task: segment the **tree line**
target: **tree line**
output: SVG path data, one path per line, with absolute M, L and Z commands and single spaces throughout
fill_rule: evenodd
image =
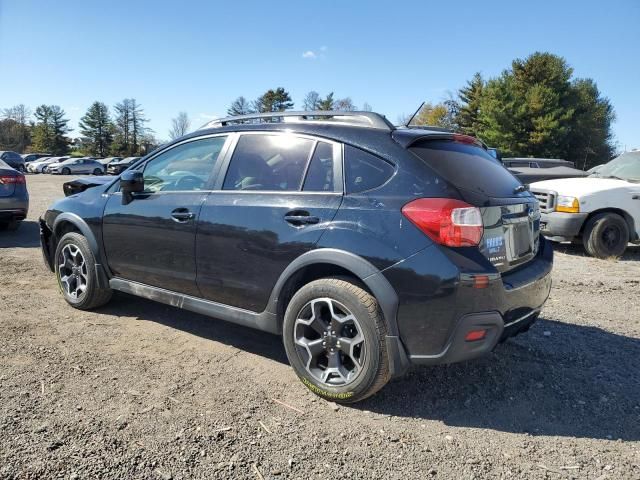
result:
M 575 78 L 572 69 L 564 58 L 550 53 L 537 52 L 524 59 L 517 59 L 497 77 L 486 79 L 478 72 L 461 88 L 447 99 L 437 103 L 426 102 L 413 118 L 410 124 L 439 126 L 478 137 L 490 146 L 500 149 L 504 156 L 545 157 L 560 158 L 574 161 L 583 168 L 602 163 L 613 156 L 615 149 L 611 127 L 616 115 L 609 99 L 603 96 L 592 79 Z M 144 154 L 159 143 L 145 125 L 148 121 L 140 104 L 132 97 L 115 104 L 112 115 L 107 105 L 97 101 L 91 105 L 79 123 L 81 137 L 74 144 L 76 151 L 97 156 Z M 40 105 L 33 113 L 23 104 L 0 111 L 0 150 L 35 151 L 63 154 L 70 150 L 69 126 L 63 109 L 56 105 Z M 282 87 L 268 90 L 253 101 L 239 95 L 229 106 L 227 114 L 231 116 L 283 111 L 295 108 L 290 93 Z M 333 91 L 323 96 L 312 90 L 302 99 L 302 110 L 325 110 L 352 111 L 358 109 L 350 97 L 335 98 Z M 177 138 L 189 132 L 191 124 L 186 112 L 180 112 L 171 122 L 170 139 Z M 365 102 L 359 110 L 371 111 L 372 107 Z M 402 116 L 397 123 L 404 124 L 409 121 L 409 116 Z
M 68 153 L 72 148 L 80 153 L 103 157 L 108 155 L 131 156 L 146 153 L 158 143 L 153 136 L 152 131 L 145 126 L 148 121 L 140 104 L 134 98 L 127 98 L 113 106 L 113 116 L 107 105 L 98 101 L 94 102 L 80 120 L 79 125 L 80 137 L 73 141 L 68 135 L 72 130 L 69 126 L 65 111 L 58 105 L 39 105 L 33 113 L 23 104 L 1 110 L 0 129 L 0 150 L 14 150 L 18 152 L 42 152 L 60 155 Z
M 499 148 L 505 156 L 560 158 L 573 161 L 582 168 L 588 168 L 608 161 L 616 153 L 611 126 L 615 118 L 615 112 L 609 100 L 601 94 L 594 80 L 574 77 L 573 70 L 564 58 L 548 53 L 537 52 L 524 59 L 517 59 L 496 78 L 485 79 L 478 72 L 449 99 L 438 103 L 425 103 L 411 123 L 417 125 L 433 125 L 451 129 L 480 138 L 491 147 Z M 404 123 L 409 119 L 403 118 L 400 123 Z

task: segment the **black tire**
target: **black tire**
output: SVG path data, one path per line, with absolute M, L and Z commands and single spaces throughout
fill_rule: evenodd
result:
M 629 239 L 629 229 L 627 223 L 620 215 L 613 213 L 601 213 L 590 218 L 585 227 L 583 235 L 583 241 L 586 252 L 591 256 L 602 259 L 613 258 L 619 257 L 625 252 Z
M 15 169 L 18 171 L 24 174 L 26 172 L 25 167 L 24 165 L 20 165 Z
M 62 169 L 61 173 L 64 175 L 69 175 L 70 173 L 70 169 L 66 167 Z
M 97 176 L 97 175 L 101 175 L 103 172 L 99 168 L 95 168 L 97 169 L 94 169 L 93 174 Z
M 388 357 L 385 340 L 387 333 L 382 313 L 375 298 L 361 287 L 347 280 L 339 278 L 326 278 L 311 282 L 303 287 L 293 296 L 286 309 L 283 328 L 283 339 L 289 362 L 300 379 L 313 393 L 328 400 L 343 403 L 354 403 L 373 395 L 387 383 L 390 377 Z M 355 324 L 346 326 L 342 322 L 338 328 L 344 329 L 336 336 L 324 337 L 313 328 L 302 325 L 298 319 L 304 316 L 305 309 L 313 309 L 316 304 L 311 302 L 321 302 L 328 299 L 340 310 L 345 310 L 355 318 Z M 324 349 L 318 356 L 321 361 L 312 361 L 311 350 L 300 346 L 299 328 L 308 329 L 311 335 L 318 335 L 320 341 L 331 338 L 336 351 L 319 345 L 318 349 Z M 348 381 L 344 378 L 333 380 L 330 373 L 325 382 L 306 367 L 311 361 L 315 366 L 313 370 L 327 373 L 331 355 L 338 355 L 339 363 L 344 367 L 352 365 L 352 378 Z M 364 338 L 358 348 L 360 364 L 356 364 L 352 355 L 345 355 L 342 351 L 340 340 L 344 343 L 348 338 L 345 328 L 349 329 L 353 335 L 358 329 Z M 327 327 L 327 333 L 331 334 L 331 324 L 323 321 L 322 325 Z M 351 347 L 350 352 L 356 351 Z
M 99 288 L 96 281 L 95 256 L 91 250 L 85 237 L 79 233 L 71 232 L 64 235 L 59 241 L 55 251 L 54 260 L 55 272 L 59 287 L 66 301 L 75 308 L 82 310 L 88 310 L 99 307 L 109 302 L 112 296 L 112 289 L 107 289 Z M 68 278 L 72 266 L 64 267 L 67 271 L 60 272 L 63 265 L 63 252 L 77 249 L 82 256 L 84 269 L 73 265 L 79 270 L 71 275 L 82 276 L 82 279 L 75 279 L 76 295 L 69 291 L 69 284 L 64 281 L 62 277 L 66 275 Z M 79 294 L 78 281 L 82 284 L 82 290 Z M 68 280 L 73 287 L 73 280 Z

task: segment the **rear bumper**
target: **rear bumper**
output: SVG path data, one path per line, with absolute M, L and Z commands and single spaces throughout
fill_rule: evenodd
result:
M 0 222 L 20 221 L 25 219 L 29 210 L 22 208 L 17 209 L 0 209 Z
M 397 319 L 400 338 L 410 362 L 416 364 L 437 364 L 458 362 L 475 358 L 493 350 L 497 343 L 526 329 L 536 320 L 550 293 L 553 252 L 550 242 L 541 239 L 540 250 L 534 260 L 514 271 L 499 275 L 489 263 L 482 264 L 482 257 L 470 255 L 464 258 L 464 263 L 458 252 L 447 253 L 438 248 L 429 248 L 384 273 L 398 292 L 399 302 Z M 474 330 L 485 330 L 485 336 L 479 340 L 467 341 L 465 335 Z M 490 276 L 486 288 L 477 288 L 473 278 L 479 276 Z
M 570 241 L 579 235 L 582 227 L 589 213 L 573 213 L 551 212 L 549 213 L 541 213 L 541 233 L 546 237 L 555 241 Z

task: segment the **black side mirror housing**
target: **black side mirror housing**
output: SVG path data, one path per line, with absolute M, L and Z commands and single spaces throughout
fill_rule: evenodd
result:
M 144 181 L 143 172 L 136 170 L 127 170 L 122 173 L 120 180 L 120 188 L 122 195 L 122 204 L 129 204 L 134 198 L 134 193 L 140 193 L 144 191 Z

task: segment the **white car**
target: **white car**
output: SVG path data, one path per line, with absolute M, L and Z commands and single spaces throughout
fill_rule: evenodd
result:
M 623 154 L 604 165 L 598 170 L 587 177 L 550 180 L 532 183 L 530 189 L 540 203 L 541 215 L 541 232 L 552 241 L 569 241 L 583 244 L 588 254 L 600 258 L 618 257 L 623 254 L 629 242 L 640 243 L 640 151 L 632 151 Z
M 31 162 L 27 166 L 27 171 L 31 173 L 43 173 L 45 168 L 50 164 L 58 162 L 63 161 L 69 158 L 68 156 L 64 157 L 47 157 Z

